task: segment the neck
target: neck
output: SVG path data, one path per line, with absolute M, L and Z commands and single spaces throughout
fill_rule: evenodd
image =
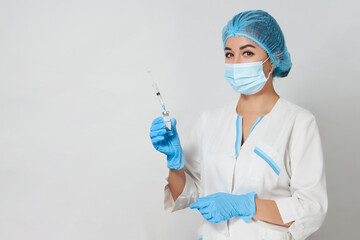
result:
M 238 114 L 242 116 L 247 115 L 254 115 L 261 116 L 265 115 L 269 113 L 280 97 L 276 92 L 272 92 L 274 93 L 267 93 L 248 95 L 244 95 L 242 94 L 239 99 L 236 110 Z

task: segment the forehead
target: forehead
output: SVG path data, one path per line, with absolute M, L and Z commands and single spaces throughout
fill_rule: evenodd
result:
M 237 47 L 235 48 L 248 44 L 250 44 L 256 47 L 256 48 L 260 48 L 256 43 L 248 38 L 247 38 L 243 36 L 234 36 L 236 37 L 231 37 L 227 38 L 225 45 L 227 47 L 233 48 L 230 46 Z

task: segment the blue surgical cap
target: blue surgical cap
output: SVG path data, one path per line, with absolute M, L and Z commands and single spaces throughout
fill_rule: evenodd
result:
M 292 64 L 289 53 L 286 46 L 284 36 L 280 27 L 274 18 L 266 12 L 262 10 L 251 10 L 247 11 L 241 12 L 233 17 L 222 30 L 223 47 L 225 47 L 226 40 L 230 37 L 243 36 L 253 41 L 261 47 L 265 51 L 266 51 L 275 67 L 273 74 L 274 77 L 286 77 L 291 69 Z

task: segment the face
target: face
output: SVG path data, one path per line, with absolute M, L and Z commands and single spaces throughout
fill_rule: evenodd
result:
M 260 61 L 264 62 L 268 58 L 268 54 L 259 46 L 253 41 L 245 37 L 241 36 L 237 36 L 235 37 L 230 37 L 226 40 L 225 47 L 225 63 L 233 64 L 255 62 Z M 269 72 L 276 67 L 271 63 L 270 57 L 263 65 L 263 70 L 267 78 Z M 270 77 L 272 79 L 272 73 Z

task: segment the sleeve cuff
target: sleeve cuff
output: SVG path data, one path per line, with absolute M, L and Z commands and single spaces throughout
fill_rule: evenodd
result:
M 287 198 L 282 198 L 275 200 L 273 201 L 275 201 L 284 224 L 286 224 L 299 218 L 299 216 L 300 216 L 298 212 L 300 208 L 298 208 L 298 204 L 299 204 L 297 199 L 293 197 L 285 197 Z
M 185 172 L 186 180 L 185 185 L 183 191 L 175 201 L 174 200 L 171 193 L 169 183 L 165 184 L 167 185 L 164 188 L 164 210 L 168 213 L 187 208 L 188 206 L 198 198 L 198 193 L 197 188 L 193 179 Z M 167 178 L 166 176 L 166 181 L 168 182 L 168 176 Z
M 293 196 L 294 197 L 287 197 L 274 200 L 276 203 L 280 214 L 284 223 L 286 224 L 290 222 L 294 221 L 288 229 L 291 234 L 295 240 L 305 240 L 309 236 L 320 228 L 325 218 L 326 214 L 326 210 L 321 212 L 320 210 L 313 209 L 312 212 L 314 214 L 308 214 L 308 217 L 304 213 L 304 209 L 301 205 L 300 201 L 297 197 Z
M 304 240 L 306 239 L 312 234 L 320 228 L 324 220 L 325 216 L 326 215 L 320 215 L 316 217 L 309 217 L 302 219 L 297 220 L 290 226 L 288 230 L 291 234 L 294 239 L 297 240 Z

